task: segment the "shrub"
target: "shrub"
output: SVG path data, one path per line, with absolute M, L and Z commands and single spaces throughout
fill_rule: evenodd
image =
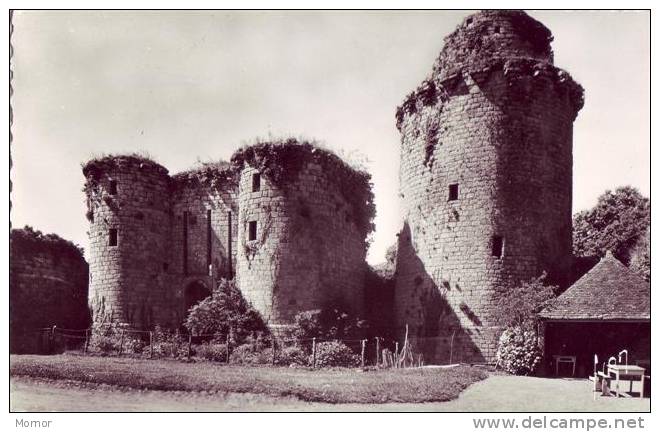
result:
M 253 344 L 244 344 L 235 348 L 230 354 L 230 362 L 240 364 L 270 364 L 272 361 L 272 350 L 270 349 L 257 350 Z
M 301 312 L 295 315 L 292 336 L 298 340 L 315 338 L 324 339 L 334 339 L 357 338 L 362 336 L 367 326 L 366 321 L 348 314 L 340 306 L 322 309 L 310 310 Z
M 104 354 L 110 354 L 114 352 L 118 352 L 119 347 L 115 342 L 114 338 L 110 336 L 95 334 L 93 334 L 90 339 L 89 346 L 89 350 L 94 352 L 98 352 Z
M 233 282 L 223 279 L 211 295 L 191 308 L 184 325 L 192 334 L 220 334 L 227 335 L 231 328 L 232 343 L 241 344 L 254 332 L 267 332 L 267 328 L 257 311 L 245 300 Z
M 499 340 L 497 355 L 497 363 L 505 370 L 513 374 L 520 375 L 528 375 L 534 372 L 541 360 L 541 353 L 537 334 L 532 330 L 526 330 L 519 326 L 507 329 L 503 332 Z
M 204 343 L 205 344 L 198 345 L 194 347 L 195 354 L 196 356 L 210 361 L 219 362 L 226 362 L 226 344 Z
M 316 367 L 357 367 L 361 361 L 360 356 L 356 355 L 348 346 L 341 342 L 336 341 L 335 341 L 317 343 L 316 354 Z M 310 363 L 312 362 L 310 357 Z
M 309 359 L 308 355 L 301 347 L 297 346 L 292 346 L 281 349 L 277 352 L 276 357 L 276 364 L 283 366 L 309 366 Z
M 171 357 L 175 358 L 187 356 L 188 351 L 187 344 L 179 332 L 161 328 L 160 326 L 155 326 L 153 333 L 153 353 L 154 357 Z

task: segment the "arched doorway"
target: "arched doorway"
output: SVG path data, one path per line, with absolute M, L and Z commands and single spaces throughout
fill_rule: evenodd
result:
M 206 298 L 211 295 L 210 291 L 203 282 L 197 280 L 193 281 L 186 286 L 184 293 L 184 298 L 185 314 L 187 315 L 190 308 Z

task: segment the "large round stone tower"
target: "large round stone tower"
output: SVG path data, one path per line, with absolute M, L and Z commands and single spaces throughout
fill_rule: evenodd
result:
M 353 169 L 335 155 L 306 143 L 289 140 L 283 142 L 259 144 L 239 150 L 232 158 L 232 163 L 240 172 L 238 200 L 239 213 L 238 218 L 237 282 L 241 291 L 273 329 L 292 323 L 297 312 L 336 305 L 358 315 L 362 314 L 367 234 L 372 230 L 373 201 L 368 174 Z
M 113 322 L 138 327 L 148 328 L 157 323 L 163 325 L 178 325 L 177 311 L 168 299 L 172 294 L 169 285 L 168 270 L 172 265 L 169 254 L 170 222 L 169 178 L 167 169 L 148 159 L 132 156 L 110 156 L 90 161 L 82 168 L 86 179 L 85 190 L 88 204 L 89 236 L 90 243 L 89 258 L 90 273 L 89 300 L 95 324 Z
M 402 200 L 404 227 L 399 235 L 395 311 L 397 327 L 402 330 L 407 324 L 411 335 L 419 337 L 419 346 L 431 361 L 476 361 L 494 362 L 498 333 L 495 305 L 496 293 L 510 284 L 536 277 L 545 271 L 557 281 L 571 260 L 572 164 L 572 124 L 583 104 L 583 89 L 566 73 L 553 65 L 550 30 L 521 11 L 485 11 L 470 16 L 448 37 L 428 79 L 406 99 L 397 112 L 397 126 L 401 133 L 400 196 Z

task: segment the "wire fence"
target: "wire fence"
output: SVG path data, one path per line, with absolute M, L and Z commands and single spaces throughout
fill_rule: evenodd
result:
M 399 340 L 394 338 L 375 336 L 349 339 L 335 338 L 299 338 L 257 333 L 251 334 L 241 345 L 237 342 L 231 330 L 225 333 L 191 334 L 154 330 L 140 330 L 112 327 L 102 327 L 82 329 L 70 329 L 54 326 L 38 329 L 39 344 L 41 352 L 74 351 L 87 355 L 99 355 L 128 356 L 144 358 L 154 358 L 173 357 L 181 359 L 206 358 L 227 363 L 233 362 L 232 352 L 237 349 L 260 354 L 260 363 L 282 364 L 280 360 L 288 348 L 297 347 L 310 354 L 309 367 L 317 367 L 319 349 L 325 342 L 340 342 L 347 346 L 359 359 L 359 366 L 401 367 L 420 366 L 430 363 L 437 364 L 448 364 L 461 362 L 463 354 L 454 350 L 454 335 L 430 337 L 412 337 Z

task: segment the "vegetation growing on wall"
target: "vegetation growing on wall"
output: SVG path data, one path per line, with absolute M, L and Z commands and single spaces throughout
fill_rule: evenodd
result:
M 418 110 L 418 100 L 422 106 L 428 106 L 435 105 L 438 101 L 438 92 L 436 87 L 432 80 L 426 78 L 419 87 L 408 95 L 406 97 L 402 105 L 396 108 L 396 126 L 398 130 L 400 130 L 405 116 L 415 114 Z
M 54 234 L 44 234 L 40 231 L 34 229 L 30 226 L 26 225 L 23 229 L 13 229 L 10 234 L 10 249 L 12 254 L 21 254 L 29 256 L 44 253 L 59 257 L 65 256 L 84 261 L 83 254 L 83 249 L 79 246 Z
M 115 171 L 130 167 L 153 170 L 160 172 L 167 176 L 168 170 L 153 160 L 149 155 L 140 153 L 131 153 L 120 155 L 112 154 L 95 157 L 85 163 L 82 164 L 82 170 L 85 177 L 85 183 L 82 190 L 85 194 L 87 198 L 87 207 L 86 218 L 91 222 L 93 222 L 94 209 L 101 205 L 102 200 L 114 211 L 118 210 L 118 204 L 108 195 L 102 196 L 100 185 L 100 181 L 104 173 Z
M 345 200 L 350 204 L 355 223 L 362 233 L 366 236 L 374 230 L 375 206 L 370 174 L 366 171 L 355 169 L 332 152 L 321 148 L 314 142 L 292 138 L 258 142 L 253 145 L 245 146 L 235 152 L 231 158 L 231 167 L 238 176 L 245 165 L 250 165 L 271 181 L 275 187 L 280 188 L 297 180 L 300 173 L 306 163 L 313 162 L 322 166 L 328 178 L 334 179 Z
M 225 161 L 218 161 L 214 162 L 199 162 L 197 166 L 191 169 L 176 174 L 172 176 L 172 186 L 175 188 L 203 186 L 215 189 L 233 187 L 237 186 L 237 178 L 234 176 L 229 163 Z
M 132 153 L 128 154 L 112 154 L 95 157 L 83 164 L 82 163 L 83 174 L 87 179 L 91 178 L 98 181 L 103 173 L 128 167 L 149 168 L 167 174 L 168 170 L 156 162 L 146 153 Z

